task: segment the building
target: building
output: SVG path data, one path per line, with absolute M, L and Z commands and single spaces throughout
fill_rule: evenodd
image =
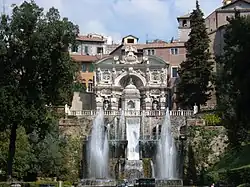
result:
M 82 35 L 78 36 L 77 40 L 77 44 L 75 46 L 71 46 L 69 51 L 71 55 L 71 56 L 76 63 L 78 63 L 80 70 L 79 77 L 79 81 L 83 84 L 86 89 L 87 92 L 93 92 L 94 79 L 94 72 L 95 68 L 94 63 L 105 56 L 107 53 L 107 44 L 110 39 L 101 35 L 95 34 L 89 34 L 87 35 Z
M 185 58 L 186 51 L 185 50 L 184 43 L 178 42 L 174 42 L 169 43 L 159 40 L 142 44 L 138 43 L 139 39 L 131 34 L 122 39 L 122 43 L 110 53 L 110 56 L 101 60 L 96 63 L 96 80 L 95 84 L 96 92 L 96 100 L 97 108 L 103 107 L 104 105 L 110 109 L 117 110 L 126 106 L 124 103 L 126 99 L 123 92 L 133 87 L 134 89 L 127 92 L 135 92 L 137 96 L 136 100 L 138 104 L 133 105 L 131 100 L 131 106 L 135 106 L 137 110 L 161 109 L 164 110 L 166 106 L 175 109 L 176 107 L 174 99 L 175 98 L 173 90 L 178 74 L 178 68 L 180 64 Z
M 235 13 L 235 9 L 237 9 L 243 16 L 245 15 L 249 15 L 250 13 L 250 0 L 223 0 L 222 5 L 222 6 L 216 9 L 209 15 L 205 18 L 205 22 L 210 40 L 210 46 L 209 50 L 211 53 L 211 59 L 214 59 L 215 56 L 220 54 L 223 53 L 224 41 L 224 26 L 228 24 L 227 19 L 228 17 L 232 17 Z M 189 19 L 190 14 L 186 14 L 188 15 L 182 16 L 177 18 L 179 23 L 179 25 L 178 29 L 180 41 L 187 41 L 189 37 L 190 27 L 190 17 Z
M 160 40 L 156 40 L 151 42 L 148 42 L 144 44 L 138 43 L 139 38 L 136 37 L 132 35 L 128 35 L 122 39 L 122 44 L 110 53 L 110 55 L 114 56 L 118 56 L 122 58 L 124 58 L 125 53 L 125 49 L 129 46 L 134 46 L 137 50 L 136 54 L 138 58 L 138 59 L 142 59 L 144 54 L 145 55 L 150 56 L 155 56 L 160 58 L 165 61 L 169 64 L 169 68 L 167 74 L 171 78 L 175 78 L 179 75 L 177 73 L 180 63 L 185 60 L 186 54 L 186 52 L 185 47 L 183 42 L 174 41 L 170 43 L 165 42 Z
M 213 60 L 214 62 L 215 57 L 223 53 L 224 43 L 224 39 L 225 25 L 228 25 L 227 18 L 235 15 L 235 9 L 237 9 L 241 14 L 242 15 L 246 15 L 250 14 L 250 0 L 223 0 L 222 5 L 222 6 L 216 9 L 209 15 L 205 18 L 205 22 L 210 41 L 209 50 L 211 54 L 211 60 Z M 188 40 L 189 39 L 190 27 L 190 14 L 186 14 L 188 15 L 181 16 L 177 18 L 179 24 L 178 28 L 179 42 L 184 42 Z M 216 97 L 214 92 L 212 95 L 212 99 L 207 102 L 207 106 L 211 107 L 216 105 Z M 214 72 L 216 72 L 217 66 L 217 64 L 214 64 Z
M 210 44 L 210 51 L 212 55 L 212 58 L 223 53 L 224 43 L 224 26 L 228 24 L 227 19 L 229 17 L 231 17 L 235 15 L 235 9 L 237 9 L 243 16 L 245 15 L 249 15 L 250 13 L 250 0 L 234 0 L 228 1 L 230 0 L 224 0 L 223 2 L 223 6 L 222 6 L 218 8 L 214 11 L 205 19 L 208 30 L 208 33 L 211 41 Z
M 177 20 L 179 24 L 178 27 L 178 41 L 181 42 L 186 42 L 188 40 L 190 31 L 191 31 L 190 26 L 190 14 L 190 13 L 183 16 L 177 17 Z

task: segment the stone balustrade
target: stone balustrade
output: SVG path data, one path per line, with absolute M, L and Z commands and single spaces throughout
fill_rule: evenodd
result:
M 165 114 L 165 110 L 125 110 L 127 111 L 123 111 L 125 116 L 164 116 Z M 68 110 L 67 113 L 68 116 L 93 116 L 97 115 L 98 111 L 96 110 Z M 194 114 L 194 111 L 192 110 L 170 110 L 170 115 L 173 116 L 190 116 Z M 107 116 L 120 116 L 122 111 L 118 110 L 106 110 L 108 111 L 104 111 L 104 115 Z

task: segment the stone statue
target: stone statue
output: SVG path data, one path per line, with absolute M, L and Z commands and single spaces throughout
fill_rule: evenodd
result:
M 151 102 L 150 94 L 148 90 L 146 93 L 145 103 L 146 102 L 147 103 Z
M 70 110 L 69 106 L 66 104 L 65 105 L 65 109 L 64 107 L 65 111 L 65 114 L 69 114 Z
M 101 79 L 101 75 L 102 73 L 100 68 L 98 68 L 96 74 L 96 79 L 98 83 Z
M 101 103 L 103 99 L 101 96 L 101 92 L 99 91 L 97 91 L 96 98 L 96 103 Z
M 166 99 L 165 92 L 162 91 L 161 93 L 160 102 L 164 103 L 165 101 L 166 103 Z
M 194 114 L 197 114 L 198 112 L 198 107 L 195 102 L 194 109 Z
M 113 58 L 115 62 L 115 64 L 119 64 L 119 56 L 114 56 L 114 58 Z
M 114 83 L 116 78 L 117 73 L 115 68 L 113 68 L 112 71 L 112 83 Z
M 149 61 L 147 56 L 143 56 L 143 62 L 147 64 L 149 64 Z
M 166 76 L 165 69 L 163 67 L 161 70 L 161 81 L 163 84 L 166 83 Z
M 109 101 L 107 100 L 105 100 L 103 104 L 103 108 L 105 111 L 108 110 L 109 106 Z
M 150 81 L 150 72 L 149 68 L 147 68 L 146 73 L 146 80 L 149 81 Z
M 133 80 L 134 79 L 130 78 L 129 83 L 129 85 L 133 85 Z
M 158 110 L 158 101 L 154 100 L 152 104 L 152 109 L 154 110 Z

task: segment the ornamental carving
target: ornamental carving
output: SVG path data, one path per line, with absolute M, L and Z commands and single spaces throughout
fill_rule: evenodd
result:
M 102 69 L 98 68 L 96 74 L 96 79 L 98 83 L 101 79 L 102 75 L 102 74 L 101 70 Z
M 102 91 L 101 89 L 101 94 L 111 94 L 112 93 L 111 90 L 107 89 L 103 89 Z
M 159 81 L 161 79 L 160 74 L 160 72 L 156 70 L 155 70 L 151 73 L 152 75 L 152 80 L 155 81 Z
M 111 74 L 109 70 L 105 70 L 102 75 L 102 80 L 107 81 L 109 81 L 111 78 Z
M 151 94 L 160 94 L 160 90 L 158 89 L 153 89 L 149 92 L 151 92 Z
M 132 46 L 127 46 L 125 49 L 126 56 L 123 58 L 125 59 L 120 62 L 123 64 L 136 64 L 140 63 L 138 60 L 138 59 L 137 55 L 134 54 L 138 52 L 137 51 L 136 47 Z

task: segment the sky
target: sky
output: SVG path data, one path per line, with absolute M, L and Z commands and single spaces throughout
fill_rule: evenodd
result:
M 36 0 L 35 2 L 40 6 L 45 8 L 45 10 L 53 6 L 58 9 L 63 17 L 68 17 L 73 22 L 79 26 L 81 34 L 92 33 L 97 33 L 112 37 L 115 42 L 119 42 L 123 36 L 131 34 L 139 38 L 139 42 L 144 42 L 148 39 L 149 40 L 160 39 L 168 41 L 173 37 L 176 38 L 178 34 L 177 29 L 177 17 L 184 15 L 192 11 L 195 6 L 195 0 Z M 222 0 L 199 0 L 201 7 L 206 17 L 215 9 L 222 5 Z M 11 12 L 10 4 L 19 4 L 23 2 L 22 0 L 1 0 L 0 3 L 5 4 L 5 11 Z

